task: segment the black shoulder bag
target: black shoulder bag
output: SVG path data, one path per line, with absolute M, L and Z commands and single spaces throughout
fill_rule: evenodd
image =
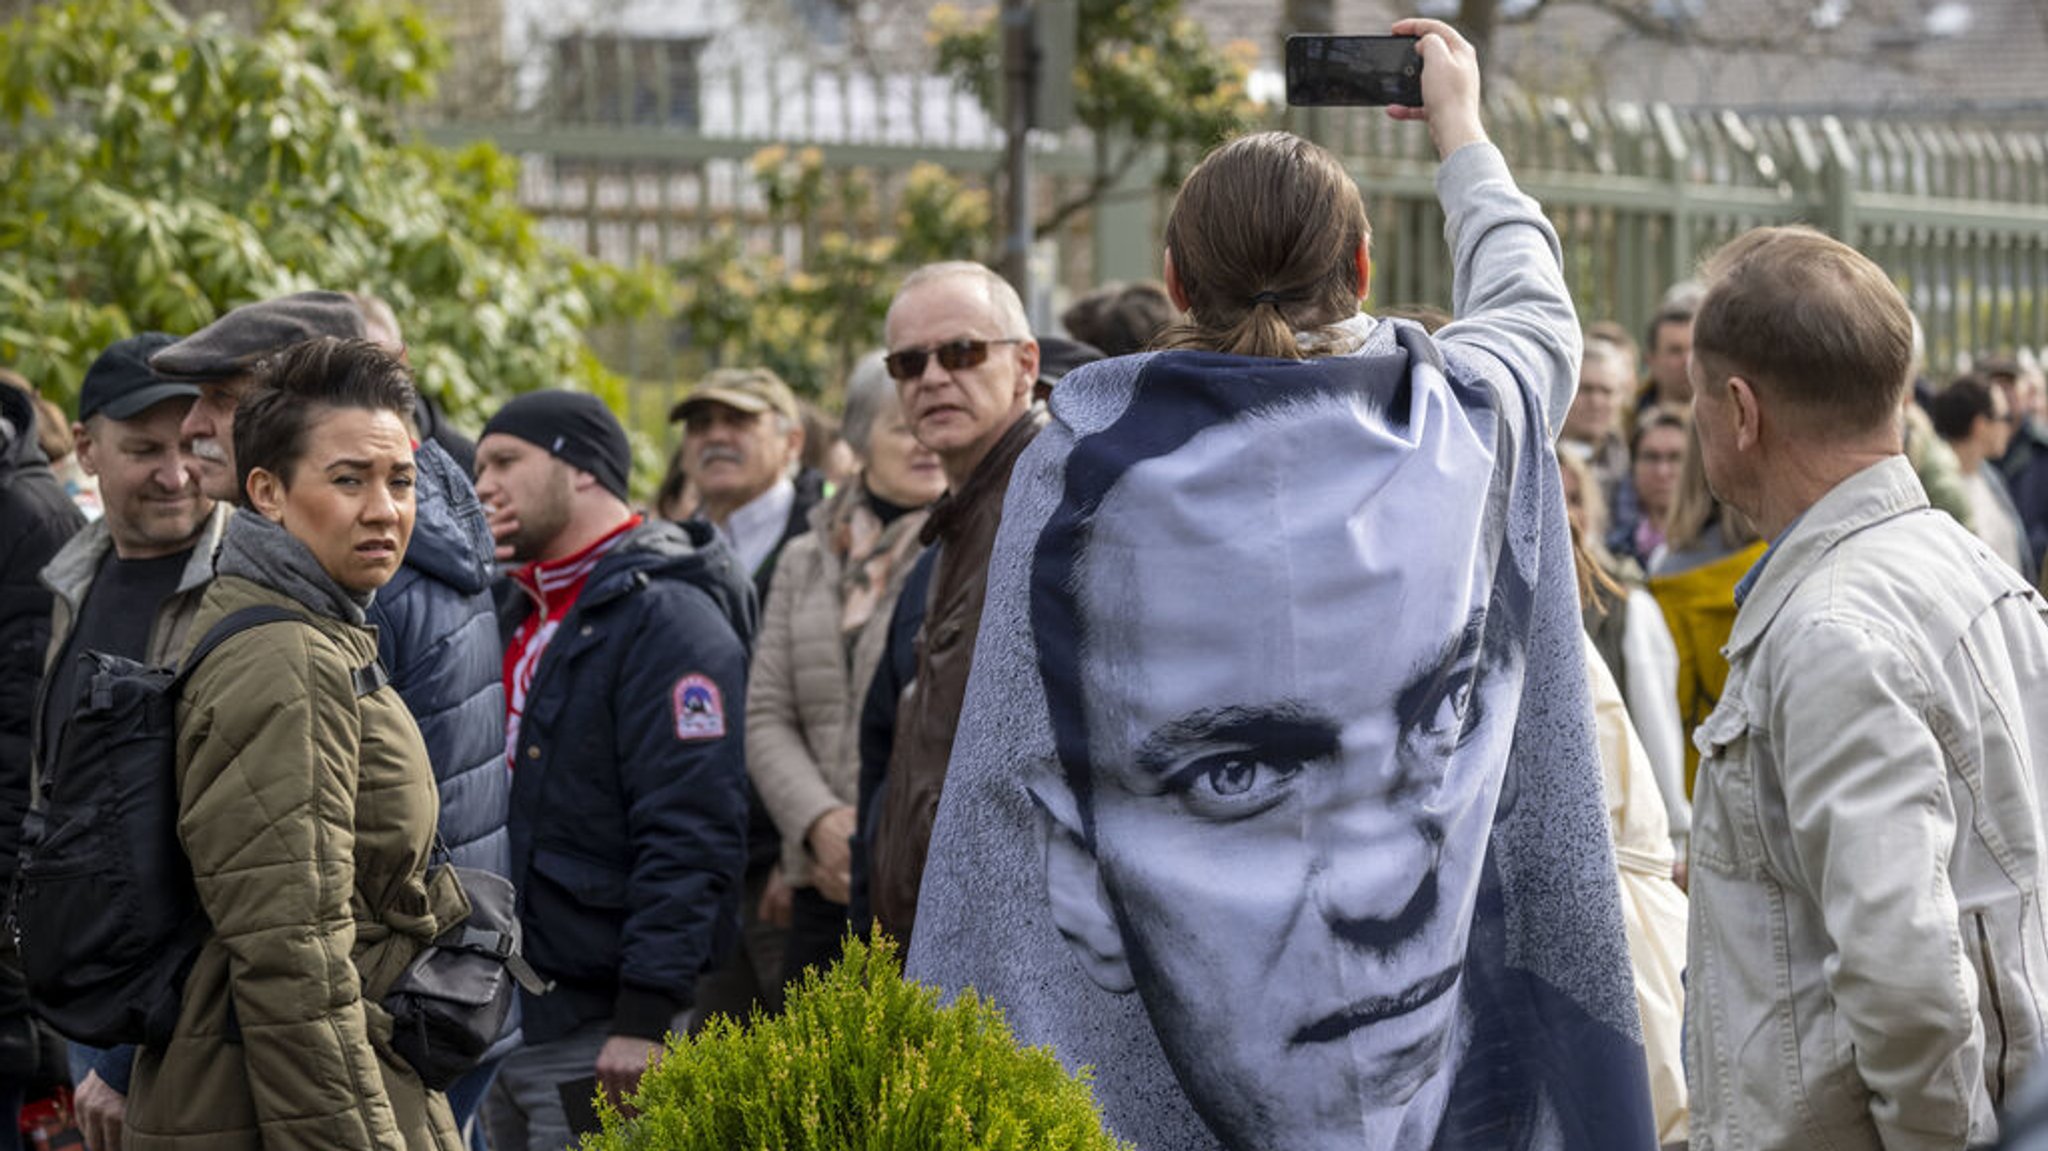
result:
M 422 950 L 401 974 L 381 1002 L 394 1021 L 392 1044 L 429 1089 L 444 1090 L 477 1065 L 506 1029 L 518 987 L 538 996 L 551 989 L 521 956 L 521 933 L 511 882 L 489 871 L 453 866 L 437 836 L 437 866 L 467 894 L 471 914 Z

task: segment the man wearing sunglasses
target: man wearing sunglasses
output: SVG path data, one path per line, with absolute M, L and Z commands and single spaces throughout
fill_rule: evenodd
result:
M 979 629 L 988 561 L 1014 463 L 1047 419 L 1032 399 L 1041 353 L 1015 289 L 994 272 L 975 262 L 946 262 L 926 266 L 911 273 L 891 304 L 885 326 L 889 369 L 916 439 L 938 456 L 949 484 L 922 531 L 921 540 L 939 548 L 923 625 L 918 635 L 915 678 L 900 701 L 885 786 L 876 798 L 871 847 L 870 898 L 879 924 L 908 945 L 928 844 Z

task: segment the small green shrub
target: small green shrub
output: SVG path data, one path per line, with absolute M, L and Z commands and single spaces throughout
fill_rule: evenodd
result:
M 879 935 L 871 945 L 849 940 L 842 961 L 823 977 L 811 970 L 790 992 L 781 1017 L 756 1017 L 745 1026 L 721 1017 L 693 1040 L 672 1037 L 660 1063 L 643 1078 L 631 1119 L 601 1103 L 602 1133 L 585 1137 L 582 1151 L 851 1151 L 935 1151 L 949 1149 L 1118 1151 L 1125 1147 L 1104 1131 L 1084 1073 L 1071 1077 L 1047 1048 L 1020 1048 L 996 1008 L 969 992 L 941 1008 L 936 990 L 903 980 L 895 943 Z

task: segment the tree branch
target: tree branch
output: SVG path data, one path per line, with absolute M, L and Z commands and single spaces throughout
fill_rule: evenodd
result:
M 1134 168 L 1144 149 L 1144 141 L 1135 141 L 1128 145 L 1115 163 L 1105 169 L 1099 169 L 1080 193 L 1058 204 L 1052 213 L 1037 225 L 1035 235 L 1040 238 L 1054 234 L 1074 217 L 1097 202 L 1109 188 L 1122 180 Z

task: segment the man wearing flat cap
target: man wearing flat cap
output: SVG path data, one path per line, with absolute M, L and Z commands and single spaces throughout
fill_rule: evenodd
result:
M 695 515 L 712 523 L 735 551 L 754 584 L 758 603 L 766 604 L 774 567 L 785 542 L 809 530 L 809 512 L 827 494 L 821 474 L 795 471 L 806 439 L 798 403 L 786 383 L 767 368 L 720 368 L 705 375 L 671 408 L 670 421 L 683 424 L 682 462 L 701 499 Z M 750 783 L 748 853 L 742 939 L 738 953 L 706 983 L 702 1006 L 743 1019 L 756 1004 L 778 1012 L 791 892 L 775 871 L 781 853 L 780 832 Z
M 245 305 L 234 309 L 200 331 L 152 354 L 148 365 L 163 379 L 196 386 L 199 398 L 190 407 L 181 430 L 198 462 L 200 485 L 209 498 L 233 504 L 237 501 L 232 432 L 235 408 L 260 361 L 298 343 L 323 335 L 352 340 L 366 338 L 366 329 L 361 310 L 352 298 L 339 292 L 309 291 Z
M 756 620 L 753 591 L 732 551 L 708 524 L 643 521 L 627 504 L 630 447 L 624 429 L 599 399 L 578 392 L 540 391 L 515 398 L 488 422 L 477 448 L 477 492 L 491 510 L 499 541 L 520 564 L 498 622 L 506 641 L 507 756 L 512 778 L 511 849 L 527 960 L 556 986 L 548 995 L 523 1000 L 525 1047 L 505 1058 L 485 1106 L 491 1145 L 501 1151 L 558 1151 L 572 1140 L 562 1096 L 589 1097 L 592 1078 L 616 1098 L 634 1089 L 665 1034 L 699 1001 L 699 978 L 729 954 L 737 937 L 748 813 L 743 738 L 745 677 Z

